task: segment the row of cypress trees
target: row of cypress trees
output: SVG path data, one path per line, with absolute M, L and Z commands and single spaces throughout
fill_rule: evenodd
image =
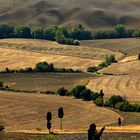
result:
M 51 129 L 52 123 L 51 124 L 52 119 L 52 113 L 51 112 L 47 112 L 46 118 L 47 122 L 47 127 L 49 131 L 49 134 Z M 58 110 L 58 116 L 60 119 L 60 128 L 62 131 L 62 120 L 64 116 L 63 106 L 62 108 L 61 106 Z

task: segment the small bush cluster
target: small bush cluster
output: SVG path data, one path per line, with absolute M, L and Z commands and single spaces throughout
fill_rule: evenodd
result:
M 87 72 L 95 72 L 99 70 L 99 68 L 95 66 L 91 66 L 87 68 Z
M 57 72 L 62 73 L 60 72 L 65 73 L 76 73 L 81 71 L 71 69 L 59 68 L 54 68 L 54 65 L 53 64 L 49 64 L 46 62 L 40 62 L 36 64 L 35 68 L 28 67 L 23 69 L 14 70 L 12 69 L 6 68 L 5 71 L 1 71 L 1 73 L 26 73 L 41 72 Z
M 122 97 L 118 95 L 114 95 L 110 97 L 108 101 L 105 101 L 107 102 L 103 105 L 111 107 L 115 109 L 117 109 L 121 111 L 130 112 L 140 112 L 140 105 L 138 104 L 132 104 L 127 101 Z
M 57 94 L 59 94 L 61 96 L 73 96 L 77 99 L 83 99 L 85 101 L 89 101 L 93 100 L 94 101 L 98 98 L 103 98 L 104 94 L 102 90 L 101 89 L 100 93 L 95 93 L 91 91 L 91 90 L 87 88 L 83 85 L 78 85 L 74 87 L 71 91 L 70 93 L 67 89 L 66 89 L 63 87 L 59 89 L 58 88 Z M 98 100 L 97 101 L 98 103 Z
M 115 55 L 106 55 L 104 58 L 102 63 L 100 65 L 99 63 L 99 67 L 98 65 L 99 69 L 104 68 L 102 67 L 106 67 L 113 63 L 116 63 L 117 62 L 115 58 Z
M 75 98 L 80 99 L 82 99 L 86 101 L 88 101 L 92 100 L 92 92 L 89 88 L 88 90 L 84 85 L 79 85 L 75 87 L 74 87 L 71 92 L 71 96 L 72 94 Z
M 0 124 L 0 132 L 1 132 L 5 129 L 4 125 Z
M 115 58 L 115 55 L 106 55 L 103 60 L 102 63 L 99 64 L 98 67 L 94 66 L 91 66 L 87 68 L 87 71 L 90 72 L 97 72 L 99 70 L 112 64 L 112 63 L 116 63 L 117 62 Z
M 0 89 L 3 88 L 4 88 L 4 84 L 1 80 L 0 82 Z
M 140 60 L 140 54 L 138 54 L 138 60 Z
M 69 95 L 69 94 L 68 90 L 63 87 L 57 90 L 57 94 L 59 94 L 61 96 L 65 96 Z

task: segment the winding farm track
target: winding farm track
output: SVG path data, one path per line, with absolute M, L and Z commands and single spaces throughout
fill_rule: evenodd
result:
M 17 93 L 0 91 L 0 119 L 6 126 L 6 130 L 25 130 L 46 129 L 46 121 L 45 117 L 47 112 L 51 111 L 53 115 L 52 123 L 53 127 L 51 128 L 55 129 L 59 129 L 60 127 L 60 119 L 57 118 L 57 112 L 58 108 L 62 106 L 64 109 L 65 115 L 63 121 L 63 128 L 68 130 L 75 129 L 87 129 L 90 123 L 93 122 L 97 124 L 98 126 L 107 125 L 111 124 L 115 122 L 119 116 L 117 113 L 108 109 L 102 108 L 96 106 L 91 102 L 85 102 L 68 97 L 62 97 L 54 95 L 31 94 Z

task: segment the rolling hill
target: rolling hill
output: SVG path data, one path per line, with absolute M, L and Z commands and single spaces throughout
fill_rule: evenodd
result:
M 130 56 L 125 58 L 120 61 L 98 71 L 101 73 L 101 76 L 93 79 L 87 84 L 87 87 L 95 91 L 100 91 L 100 89 L 103 89 L 105 93 L 106 98 L 108 98 L 112 95 L 120 95 L 128 100 L 128 101 L 136 103 L 140 103 L 140 73 L 140 62 L 137 58 L 137 56 Z M 105 74 L 113 74 L 111 75 L 103 75 Z
M 101 61 L 103 57 L 107 54 L 113 54 L 115 55 L 117 59 L 121 59 L 123 56 L 123 54 L 116 52 L 110 51 L 106 49 L 100 49 L 92 47 L 80 46 L 79 47 L 75 46 L 62 45 L 55 42 L 48 41 L 44 40 L 22 39 L 2 39 L 0 40 L 0 44 L 1 60 L 0 58 L 1 69 L 3 69 L 6 67 L 11 67 L 15 68 L 22 67 L 31 66 L 33 67 L 37 62 L 42 61 L 48 61 L 49 63 L 53 63 L 56 67 L 60 67 L 78 69 L 86 71 L 87 67 L 90 66 L 96 65 L 97 66 Z M 17 58 L 19 62 L 18 64 L 17 62 Z
M 116 121 L 119 116 L 118 114 L 113 111 L 95 106 L 92 102 L 84 102 L 80 100 L 73 99 L 70 97 L 62 97 L 54 95 L 50 95 L 30 94 L 22 94 L 7 92 L 0 91 L 0 113 L 1 111 L 0 118 L 1 122 L 5 123 L 7 131 L 8 130 L 31 130 L 42 129 L 46 129 L 46 112 L 51 111 L 53 115 L 52 124 L 52 129 L 59 129 L 60 127 L 60 120 L 61 119 L 57 118 L 57 114 L 58 108 L 62 106 L 64 108 L 65 114 L 63 121 L 63 128 L 67 130 L 72 130 L 89 128 L 88 127 L 91 122 L 96 122 L 98 126 L 110 124 L 116 122 Z
M 0 3 L 1 3 L 0 10 L 0 19 L 1 23 L 10 23 L 15 25 L 22 24 L 27 24 L 33 27 L 41 26 L 42 27 L 47 27 L 51 25 L 62 25 L 71 26 L 80 23 L 84 25 L 87 28 L 91 30 L 106 29 L 110 29 L 116 24 L 121 23 L 126 25 L 130 27 L 140 28 L 140 10 L 139 8 L 140 4 L 139 0 L 116 0 L 118 1 L 110 0 L 98 0 L 100 1 L 94 0 L 85 0 L 87 1 L 79 0 L 60 0 L 62 1 L 54 0 L 33 0 L 35 1 L 27 0 L 19 0 L 16 4 L 15 0 L 7 0 L 5 1 L 1 0 Z

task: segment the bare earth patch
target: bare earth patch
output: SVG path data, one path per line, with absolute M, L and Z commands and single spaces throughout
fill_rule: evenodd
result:
M 70 91 L 71 91 L 73 87 L 80 84 L 81 85 L 86 85 L 89 81 L 91 79 L 96 76 L 92 75 L 94 74 L 80 73 L 31 73 L 28 74 L 24 73 L 17 73 L 13 74 L 0 74 L 0 80 L 2 81 L 11 88 L 17 89 L 20 90 L 27 90 L 32 91 L 30 90 L 45 91 L 54 91 L 56 92 L 59 88 L 64 87 Z

